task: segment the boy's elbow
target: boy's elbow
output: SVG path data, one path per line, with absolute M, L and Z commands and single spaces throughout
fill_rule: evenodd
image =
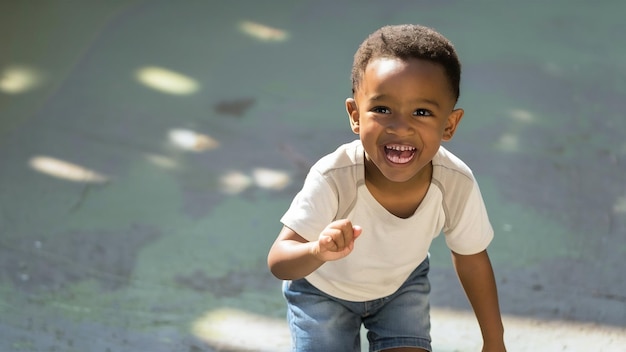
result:
M 292 277 L 286 272 L 285 271 L 280 269 L 280 266 L 276 265 L 268 265 L 269 269 L 273 276 L 281 280 L 293 280 L 297 278 Z
M 273 276 L 281 280 L 296 280 L 305 277 L 313 271 L 323 263 L 319 260 L 308 258 L 309 249 L 305 248 L 309 242 L 304 243 L 300 242 L 290 243 L 290 241 L 278 241 L 273 244 L 268 254 L 267 261 L 268 267 Z
M 296 280 L 302 278 L 302 276 L 298 276 L 298 274 L 293 272 L 293 264 L 283 262 L 276 258 L 270 255 L 267 262 L 268 267 L 273 276 L 281 280 Z
M 280 279 L 281 279 L 280 274 L 281 273 L 277 271 L 276 266 L 270 259 L 268 256 L 268 263 L 267 261 L 268 268 L 272 275 L 277 278 Z
M 274 268 L 270 268 L 270 271 L 274 277 L 280 280 L 291 280 L 294 278 L 291 278 L 287 275 L 281 271 Z
M 270 252 L 267 259 L 267 265 L 269 270 L 272 274 L 274 276 L 278 279 L 283 280 L 290 280 L 286 276 L 284 272 L 284 270 L 281 270 L 281 266 L 278 259 L 277 259 L 275 254 L 271 251 Z

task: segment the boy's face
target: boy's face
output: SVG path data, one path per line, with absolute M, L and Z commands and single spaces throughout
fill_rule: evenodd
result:
M 441 142 L 451 139 L 459 122 L 463 115 L 463 110 L 454 108 L 455 100 L 443 67 L 430 61 L 416 59 L 402 60 L 395 58 L 378 58 L 368 64 L 353 98 L 347 98 L 346 105 L 352 129 L 355 133 L 359 134 L 366 153 L 366 167 L 375 167 L 387 179 L 394 182 L 404 182 L 419 179 L 440 147 Z

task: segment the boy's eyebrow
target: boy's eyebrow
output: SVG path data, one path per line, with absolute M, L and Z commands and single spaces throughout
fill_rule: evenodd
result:
M 440 107 L 440 104 L 435 100 L 424 98 L 418 98 L 420 99 L 415 99 L 414 102 L 419 103 L 424 103 L 432 105 L 438 108 Z M 378 94 L 370 97 L 367 99 L 374 102 L 387 99 L 389 98 L 389 96 L 385 94 Z

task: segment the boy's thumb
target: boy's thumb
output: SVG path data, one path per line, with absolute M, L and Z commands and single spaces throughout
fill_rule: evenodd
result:
M 354 225 L 353 228 L 353 232 L 354 238 L 357 238 L 362 232 L 362 228 L 360 226 L 356 225 Z

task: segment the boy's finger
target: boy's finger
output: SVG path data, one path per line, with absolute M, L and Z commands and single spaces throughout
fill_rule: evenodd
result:
M 326 248 L 331 251 L 338 251 L 342 250 L 346 243 L 344 237 L 343 231 L 340 229 L 330 229 L 328 232 L 329 242 L 328 246 Z
M 335 251 L 337 250 L 335 241 L 333 239 L 331 236 L 327 236 L 322 239 L 322 241 L 320 241 L 320 245 L 325 249 L 329 251 Z
M 328 243 L 325 248 L 330 251 L 341 251 L 348 247 L 354 241 L 355 235 L 351 222 L 346 219 L 342 219 L 344 220 L 339 220 L 331 224 L 325 231 L 327 236 L 331 238 L 332 243 Z
M 360 233 L 360 228 L 355 230 L 355 227 L 352 226 L 350 222 L 342 229 L 342 231 L 344 238 L 344 248 L 350 246 L 359 235 Z

